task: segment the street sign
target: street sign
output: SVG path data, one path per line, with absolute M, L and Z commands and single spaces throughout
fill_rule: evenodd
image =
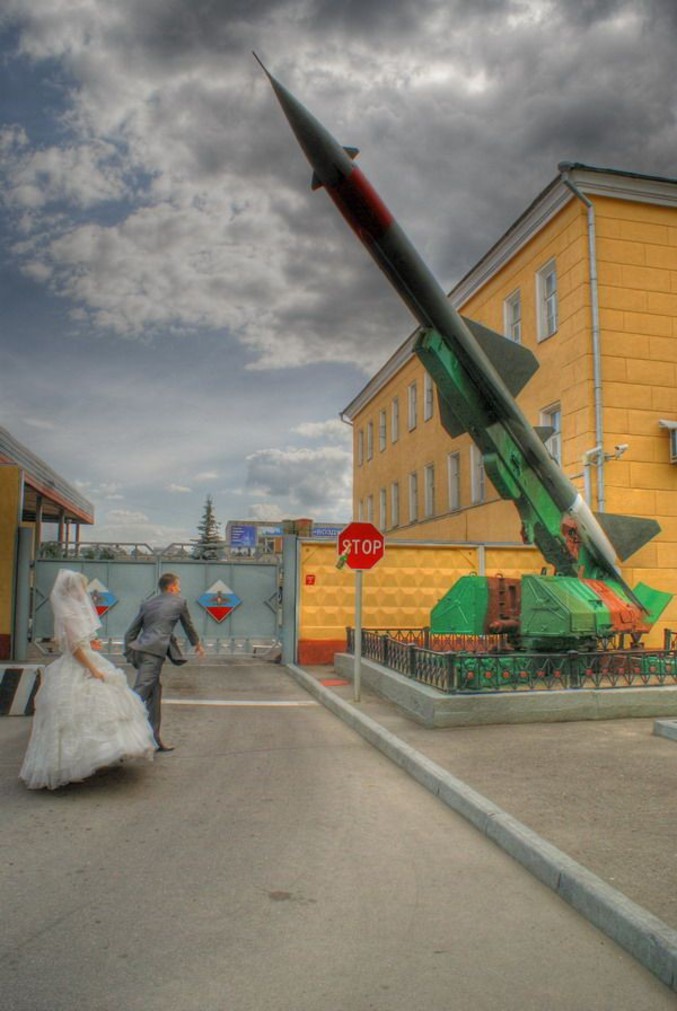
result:
M 360 701 L 361 662 L 362 644 L 362 606 L 363 570 L 372 568 L 383 556 L 385 547 L 383 534 L 370 522 L 352 522 L 342 530 L 337 539 L 339 559 L 337 565 L 340 569 L 345 564 L 355 571 L 355 613 L 353 698 L 356 703 Z
M 345 527 L 338 536 L 337 543 L 339 556 L 346 556 L 346 565 L 355 570 L 371 569 L 383 557 L 385 548 L 383 535 L 371 522 L 352 522 Z

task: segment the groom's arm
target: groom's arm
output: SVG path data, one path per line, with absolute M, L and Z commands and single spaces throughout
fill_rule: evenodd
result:
M 143 622 L 143 616 L 142 609 L 140 609 L 135 618 L 124 634 L 124 650 L 126 651 L 130 642 L 137 638 L 138 635 L 141 630 Z

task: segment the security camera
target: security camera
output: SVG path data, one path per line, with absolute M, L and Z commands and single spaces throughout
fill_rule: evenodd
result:
M 619 444 L 614 447 L 617 453 L 621 454 L 627 451 L 629 447 L 629 444 Z

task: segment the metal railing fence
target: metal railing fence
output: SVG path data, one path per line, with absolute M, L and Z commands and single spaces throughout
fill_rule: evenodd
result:
M 662 650 L 626 649 L 609 649 L 590 652 L 569 651 L 560 653 L 506 652 L 501 636 L 433 636 L 427 629 L 362 629 L 362 655 L 411 679 L 446 693 L 476 693 L 484 691 L 549 691 L 567 689 L 654 687 L 677 683 L 677 649 L 672 648 L 673 635 L 666 635 L 667 648 Z M 347 628 L 347 652 L 354 652 L 354 629 Z

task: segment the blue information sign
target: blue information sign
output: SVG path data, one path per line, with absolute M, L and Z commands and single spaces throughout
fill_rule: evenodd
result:
M 230 528 L 230 547 L 255 548 L 257 544 L 257 529 L 255 525 L 233 524 Z

